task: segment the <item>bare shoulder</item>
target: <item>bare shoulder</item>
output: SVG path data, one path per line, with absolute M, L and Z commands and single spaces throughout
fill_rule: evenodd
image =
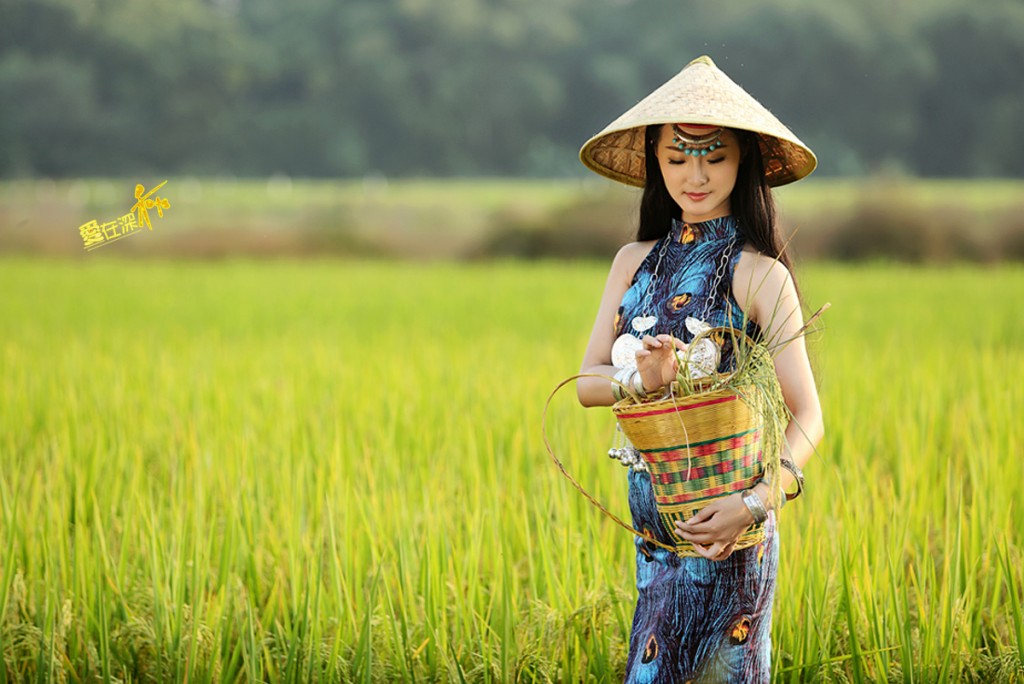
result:
M 758 281 L 762 279 L 770 279 L 780 283 L 784 282 L 790 275 L 788 268 L 780 261 L 763 253 L 748 243 L 746 243 L 742 251 L 736 269 L 738 275 L 742 271 L 745 276 L 751 276 Z
M 794 295 L 791 276 L 789 270 L 783 263 L 761 252 L 748 243 L 744 247 L 737 262 L 733 277 L 733 292 L 736 299 L 748 316 L 760 324 L 765 322 L 780 303 Z
M 637 270 L 656 241 L 626 243 L 619 249 L 613 260 L 601 299 L 598 311 L 581 367 L 581 372 L 596 365 L 607 365 L 611 363 L 611 352 L 617 312 L 625 292 L 627 291 Z
M 658 240 L 628 242 L 620 248 L 613 263 L 615 269 L 627 285 L 631 282 L 638 269 Z

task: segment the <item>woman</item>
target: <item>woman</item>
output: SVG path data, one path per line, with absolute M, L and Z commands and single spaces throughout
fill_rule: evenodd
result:
M 813 171 L 817 160 L 806 145 L 707 58 L 702 56 L 587 142 L 580 151 L 581 160 L 592 170 L 618 181 L 643 187 L 637 240 L 622 247 L 613 261 L 580 372 L 617 376 L 642 394 L 657 398 L 678 371 L 669 332 L 681 351 L 694 336 L 694 318 L 709 325 L 733 325 L 768 343 L 797 338 L 775 355 L 774 364 L 785 401 L 794 417 L 785 431 L 783 489 L 802 487 L 802 468 L 824 435 L 822 413 L 801 330 L 803 323 L 799 292 L 777 230 L 770 187 L 798 180 Z M 770 630 L 780 538 L 768 483 L 760 480 L 751 490 L 716 498 L 686 521 L 676 521 L 676 533 L 693 544 L 700 556 L 679 556 L 637 536 L 635 540 L 638 599 L 632 625 L 625 682 L 769 682 L 771 653 Z M 651 483 L 642 461 L 623 461 L 628 467 L 629 501 L 635 527 L 669 545 L 673 541 L 657 513 Z M 593 376 L 577 381 L 578 398 L 584 406 L 610 406 L 622 395 L 617 385 Z M 765 540 L 736 551 L 736 539 L 761 516 Z M 716 369 L 724 373 L 733 366 L 728 343 Z M 636 373 L 619 367 L 635 365 Z

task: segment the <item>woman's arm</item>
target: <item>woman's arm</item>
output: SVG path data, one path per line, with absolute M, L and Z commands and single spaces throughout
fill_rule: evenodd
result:
M 614 340 L 614 317 L 643 255 L 637 258 L 639 243 L 634 242 L 623 246 L 613 259 L 590 338 L 581 365 L 580 373 L 599 373 L 612 378 L 618 369 L 611 364 L 611 350 Z M 615 401 L 609 380 L 593 377 L 584 377 L 576 380 L 577 397 L 584 407 L 611 406 Z
M 794 416 L 786 428 L 783 454 L 801 468 L 805 465 L 824 434 L 821 408 L 803 337 L 797 337 L 774 356 L 774 364 L 785 402 Z M 803 317 L 791 276 L 783 264 L 759 255 L 753 267 L 752 281 L 760 284 L 753 293 L 742 292 L 742 282 L 737 299 L 750 318 L 758 323 L 769 346 L 792 338 L 803 325 Z M 753 522 L 753 516 L 742 501 L 739 492 L 712 501 L 686 521 L 676 520 L 676 533 L 693 543 L 701 555 L 713 560 L 722 560 L 730 555 L 740 534 Z M 754 486 L 766 507 L 771 507 L 768 484 L 759 484 Z M 784 488 L 790 488 L 796 479 L 785 469 L 780 474 Z
M 808 357 L 804 338 L 802 334 L 783 346 L 774 356 L 774 364 L 785 402 L 793 416 L 785 432 L 784 456 L 801 468 L 807 463 L 824 434 L 823 416 L 815 381 Z M 761 285 L 750 295 L 748 312 L 761 328 L 769 345 L 784 343 L 797 335 L 804 323 L 799 301 L 790 272 L 784 265 L 760 254 L 754 268 L 753 281 Z M 786 470 L 781 473 L 784 489 L 794 489 L 795 477 Z M 763 501 L 768 502 L 769 487 L 762 483 L 756 488 Z

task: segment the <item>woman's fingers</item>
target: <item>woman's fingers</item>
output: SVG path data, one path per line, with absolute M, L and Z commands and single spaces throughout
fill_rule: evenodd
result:
M 720 535 L 720 531 L 715 523 L 708 521 L 696 528 L 692 523 L 687 523 L 680 520 L 676 520 L 675 525 L 677 534 L 688 541 L 709 542 Z
M 647 377 L 648 383 L 655 383 L 662 387 L 675 379 L 678 367 L 678 361 L 676 355 L 676 349 L 682 342 L 670 334 L 660 334 L 656 336 L 644 335 L 642 339 L 643 347 L 635 352 L 637 367 L 646 374 L 656 372 L 657 378 Z
M 692 532 L 688 532 L 681 530 L 677 527 L 677 532 L 679 536 L 690 542 L 704 543 L 704 544 L 715 541 L 713 540 L 720 535 L 714 532 L 700 532 L 696 533 Z
M 646 335 L 640 340 L 645 344 L 649 344 L 656 348 L 667 345 L 671 345 L 674 339 L 678 343 L 682 343 L 679 339 L 667 334 L 660 334 L 656 336 Z
M 699 541 L 691 538 L 688 539 L 699 553 L 710 560 L 720 561 L 726 559 L 731 555 L 735 548 L 736 541 L 715 541 L 707 540 Z
M 648 346 L 654 348 L 660 348 L 663 346 L 675 347 L 680 349 L 684 349 L 688 346 L 679 338 L 668 334 L 660 334 L 656 336 L 644 335 L 641 340 L 645 347 Z
M 724 560 L 731 555 L 733 551 L 735 546 L 735 542 L 725 545 L 721 551 L 713 560 L 720 561 Z
M 715 560 L 718 555 L 720 554 L 724 547 L 724 543 L 720 542 L 715 542 L 709 545 L 711 546 L 694 545 L 697 550 L 701 555 L 710 560 Z
M 684 524 L 689 527 L 708 521 L 715 515 L 718 509 L 714 502 L 705 506 L 691 516 Z
M 731 555 L 735 547 L 736 542 L 714 541 L 710 538 L 713 535 L 681 535 L 693 544 L 700 554 L 709 559 L 714 560 L 723 560 Z

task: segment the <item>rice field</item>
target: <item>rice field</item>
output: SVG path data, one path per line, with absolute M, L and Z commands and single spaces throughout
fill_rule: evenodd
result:
M 635 597 L 633 539 L 583 498 L 553 465 L 541 438 L 541 410 L 555 384 L 578 371 L 607 271 L 606 263 L 405 264 L 344 261 L 131 262 L 98 256 L 77 261 L 6 257 L 0 265 L 0 682 L 413 682 L 621 682 Z M 776 682 L 945 681 L 1024 682 L 1024 508 L 1021 504 L 1024 391 L 1024 267 L 906 267 L 878 262 L 858 267 L 810 263 L 798 272 L 809 310 L 832 302 L 809 345 L 825 412 L 826 438 L 805 470 L 808 489 L 780 515 L 781 557 L 773 625 L 773 669 Z M 548 434 L 560 460 L 609 509 L 628 516 L 625 470 L 606 457 L 614 426 L 607 408 L 582 409 L 570 384 L 553 399 Z
M 515 254 L 491 246 L 491 239 L 510 230 L 557 231 L 580 243 L 575 256 L 604 255 L 610 260 L 621 243 L 634 238 L 640 190 L 597 177 L 555 179 L 467 178 L 467 179 L 293 179 L 276 175 L 267 179 L 164 177 L 0 180 L 0 253 L 87 258 L 78 228 L 91 220 L 106 222 L 121 216 L 135 203 L 133 192 L 136 182 L 151 188 L 166 179 L 164 192 L 171 205 L 144 238 L 119 241 L 113 249 L 123 258 L 319 257 L 325 255 L 379 259 L 392 256 L 411 261 L 460 260 L 479 252 L 503 258 Z M 933 245 L 929 251 L 974 262 L 1024 261 L 1024 179 L 813 178 L 777 190 L 783 235 L 793 235 L 794 253 L 815 259 L 851 259 L 850 250 L 914 262 L 918 242 Z M 940 254 L 923 254 L 921 261 L 940 262 Z M 842 246 L 835 244 L 835 233 L 845 235 Z

